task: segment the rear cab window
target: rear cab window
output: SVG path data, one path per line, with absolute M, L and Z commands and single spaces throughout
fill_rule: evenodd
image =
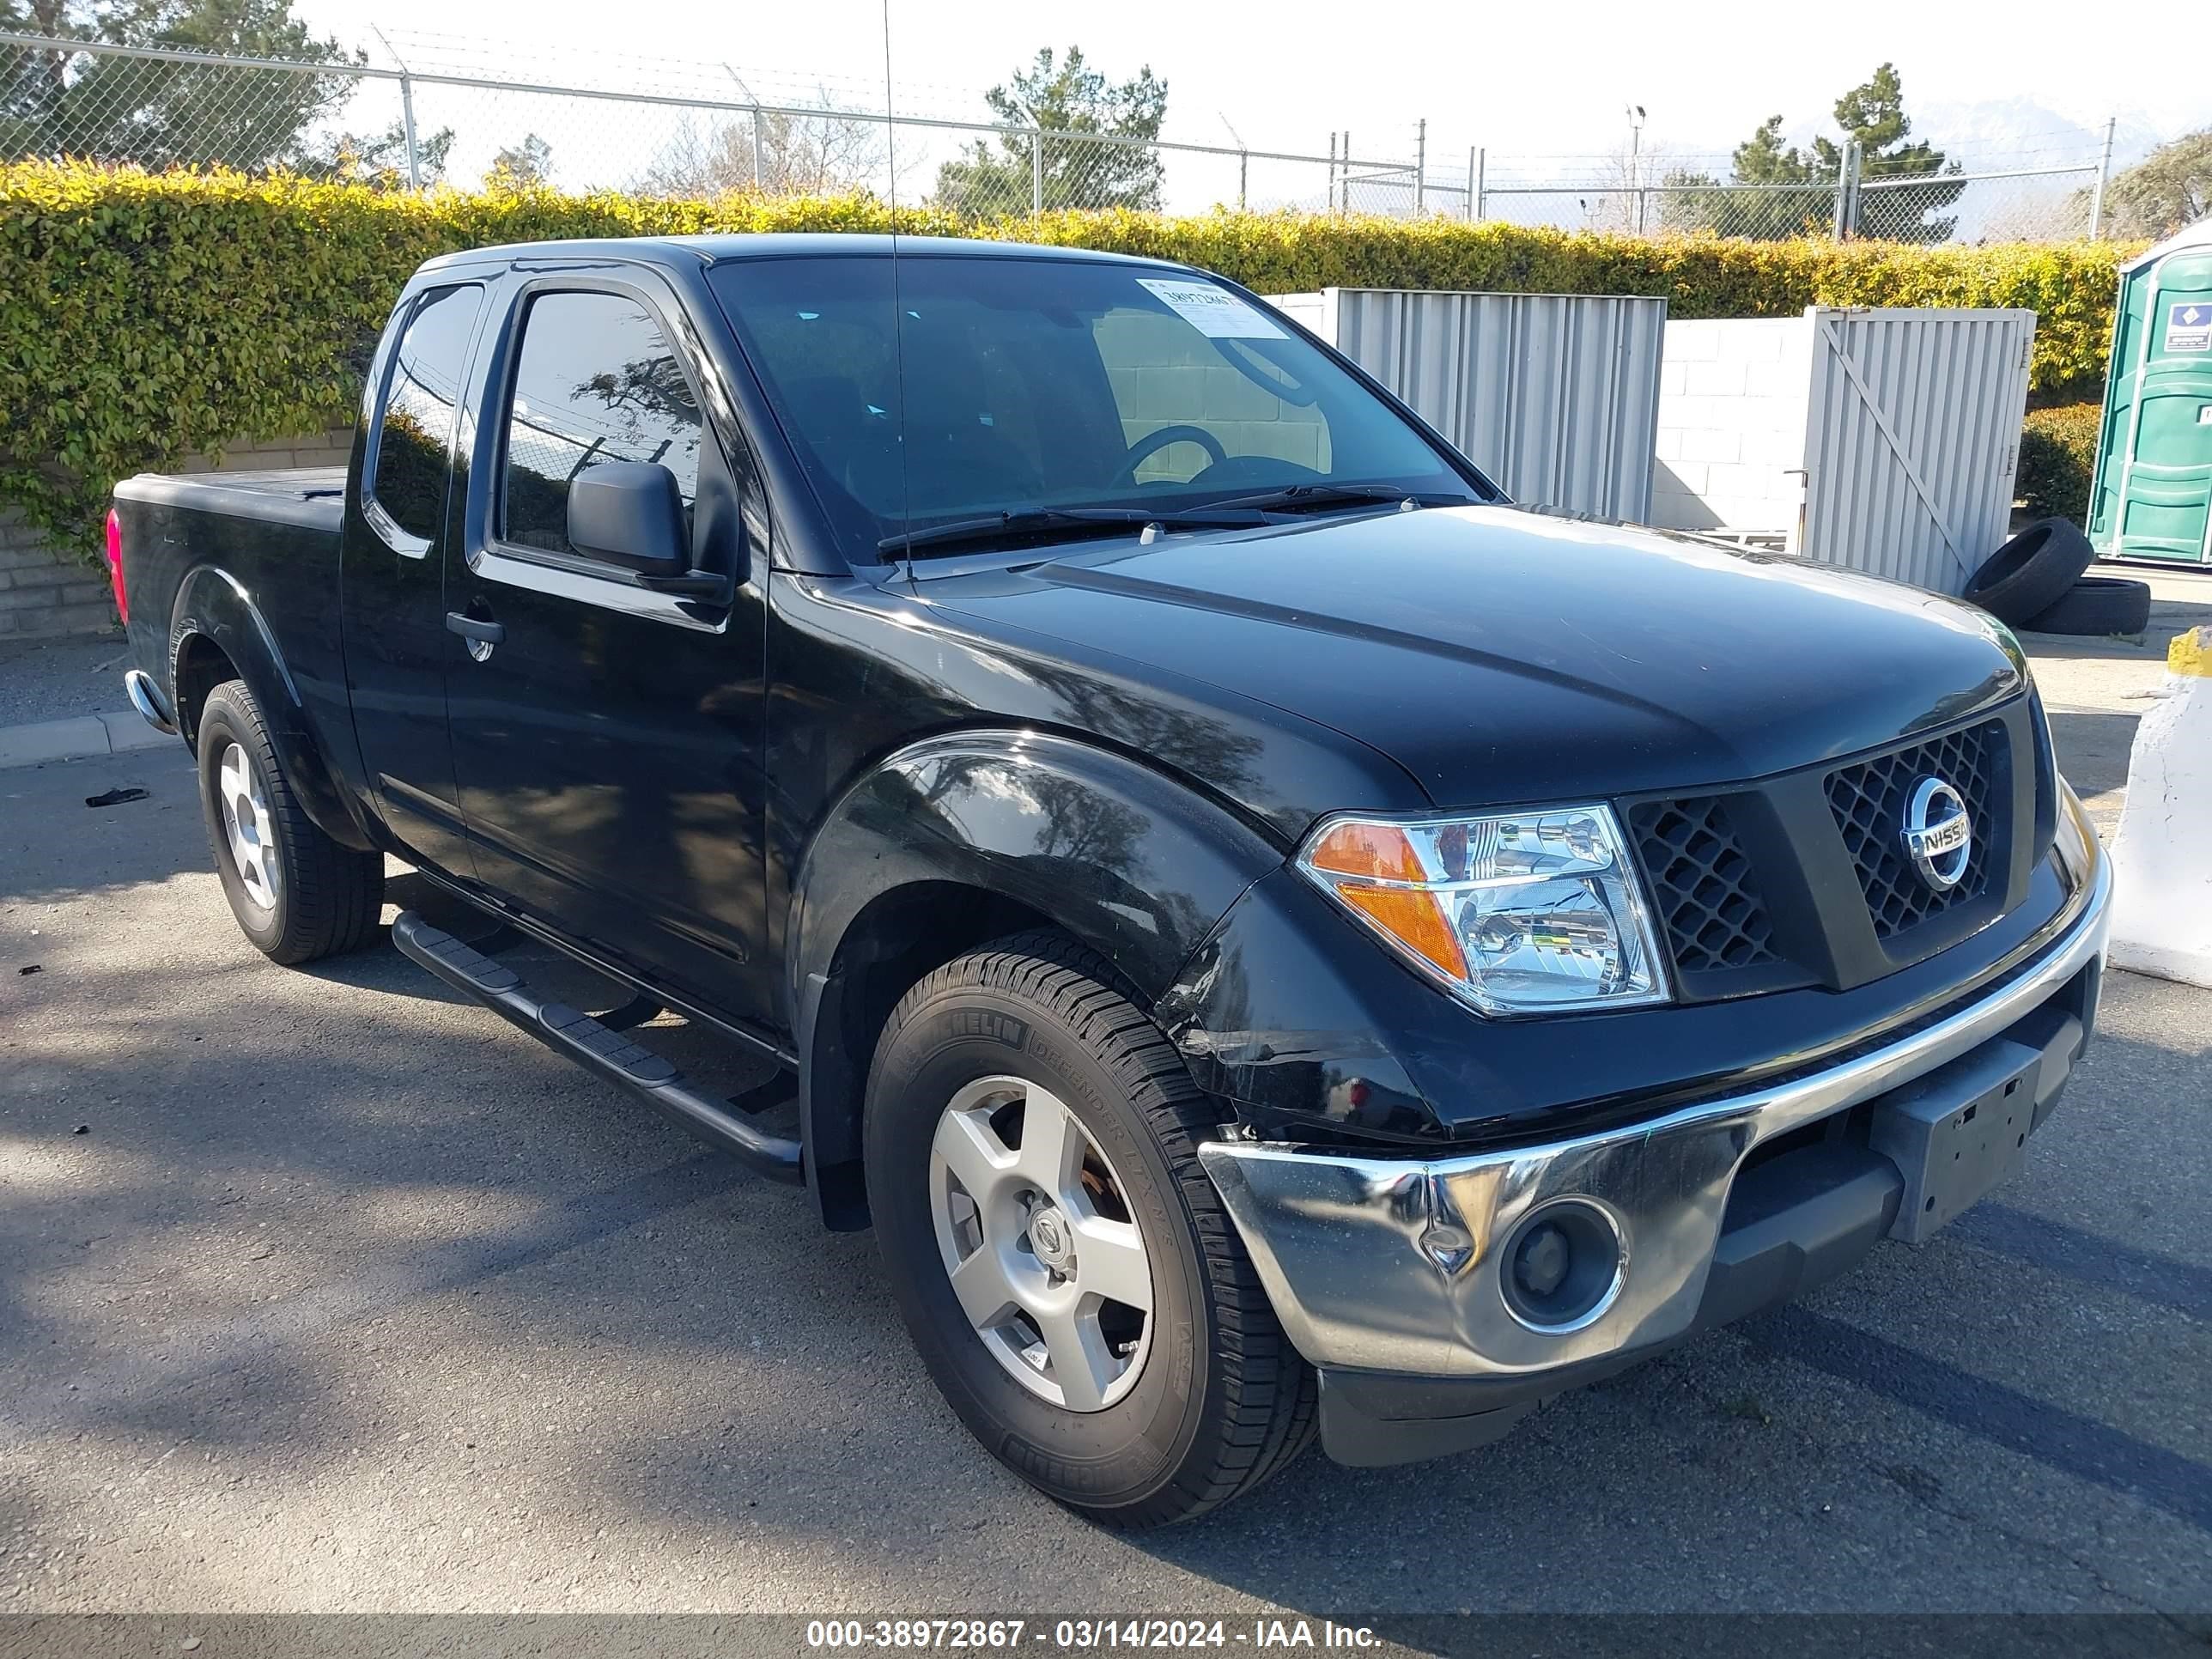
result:
M 442 524 L 459 404 L 471 345 L 482 308 L 483 289 L 476 284 L 429 289 L 417 299 L 392 355 L 377 432 L 374 469 L 363 509 L 381 538 L 399 550 L 417 556 L 428 551 Z

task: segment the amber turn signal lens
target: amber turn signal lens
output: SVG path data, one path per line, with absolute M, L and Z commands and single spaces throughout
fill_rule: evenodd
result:
M 1344 881 L 1334 884 L 1335 894 L 1380 931 L 1454 979 L 1466 979 L 1466 961 L 1436 896 L 1429 892 L 1395 888 L 1370 887 Z
M 1307 860 L 1314 868 L 1328 873 L 1407 882 L 1421 882 L 1426 876 L 1412 842 L 1404 830 L 1391 823 L 1367 822 L 1344 822 L 1328 830 L 1314 847 Z

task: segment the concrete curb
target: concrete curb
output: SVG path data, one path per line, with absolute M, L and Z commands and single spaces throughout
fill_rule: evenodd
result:
M 133 710 L 0 726 L 0 769 L 55 762 L 122 754 L 181 742 L 179 738 L 155 730 Z

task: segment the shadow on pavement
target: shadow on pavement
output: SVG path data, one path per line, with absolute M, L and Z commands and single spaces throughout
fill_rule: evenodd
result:
M 130 1537 L 90 1583 L 94 1606 L 150 1595 L 230 1605 L 271 1592 L 301 1605 L 547 1604 L 617 1540 L 634 1540 L 628 1592 L 668 1601 L 704 1585 L 728 1601 L 933 1608 L 979 1593 L 997 1608 L 1210 1610 L 1245 1596 L 1322 1617 L 1356 1611 L 2204 1606 L 2212 1473 L 2203 1417 L 2208 1266 L 2203 1249 L 2204 1058 L 2165 1036 L 2163 990 L 2115 975 L 2103 1038 L 2019 1182 L 1917 1252 L 1893 1246 L 1814 1297 L 1553 1402 L 1495 1448 L 1434 1465 L 1346 1471 L 1310 1454 L 1267 1487 L 1198 1524 L 1129 1539 L 1101 1531 L 1042 1500 L 974 1446 L 924 1376 L 879 1281 L 872 1238 L 823 1234 L 807 1194 L 758 1182 L 437 985 L 386 946 L 306 975 L 270 968 L 235 936 L 204 860 L 196 811 L 73 855 L 40 841 L 8 874 L 0 930 L 13 938 L 36 903 L 77 965 L 15 988 L 0 1045 L 0 1522 Z M 310 1515 L 348 1550 L 306 1556 L 325 1577 L 282 1579 L 256 1517 Z M 225 1545 L 189 1550 L 143 1519 L 167 1507 L 222 1519 Z M 509 1540 L 495 1555 L 459 1540 L 461 1522 Z

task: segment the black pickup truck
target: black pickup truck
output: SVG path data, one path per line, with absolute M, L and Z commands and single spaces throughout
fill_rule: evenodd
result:
M 1180 266 L 1057 250 L 867 237 L 712 237 L 496 247 L 433 260 L 406 287 L 373 362 L 349 471 L 128 480 L 109 526 L 140 711 L 193 748 L 221 882 L 250 940 L 288 964 L 378 941 L 388 855 L 466 904 L 391 922 L 400 951 L 555 1048 L 812 1198 L 830 1227 L 870 1226 L 922 1363 L 986 1448 L 1056 1499 L 1126 1526 L 1193 1516 L 1266 1479 L 1316 1436 L 1342 1462 L 1394 1463 L 1480 1445 L 1549 1396 L 1819 1282 L 1889 1237 L 1917 1242 L 2017 1167 L 2092 1029 L 2110 883 L 2014 640 L 1984 614 L 1911 589 L 1678 537 L 1524 512 L 1361 371 L 1235 285 Z M 647 1019 L 679 1020 L 773 1063 L 776 1080 L 729 1099 L 653 1052 Z M 595 1015 L 553 1000 L 497 957 L 517 937 L 580 958 L 629 999 Z

